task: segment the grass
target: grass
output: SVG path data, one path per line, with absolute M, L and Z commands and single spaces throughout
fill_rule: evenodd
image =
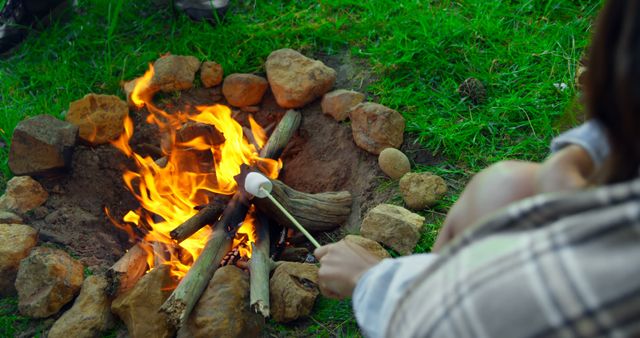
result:
M 376 81 L 366 88 L 369 99 L 396 109 L 406 117 L 408 132 L 415 133 L 423 146 L 445 160 L 436 166 L 415 168 L 419 171 L 429 170 L 443 176 L 451 185 L 451 194 L 435 208 L 424 213 L 428 220 L 427 229 L 417 248 L 418 252 L 429 251 L 444 215 L 470 176 L 488 164 L 505 159 L 541 160 L 546 157 L 549 140 L 559 129 L 575 123 L 575 96 L 574 75 L 577 63 L 586 46 L 592 21 L 603 1 L 553 0 L 466 0 L 396 1 L 392 0 L 274 1 L 233 1 L 231 11 L 222 24 L 216 27 L 193 22 L 164 6 L 158 6 L 149 1 L 81 1 L 77 11 L 67 20 L 55 21 L 51 27 L 29 37 L 11 56 L 0 60 L 0 126 L 5 143 L 9 144 L 14 126 L 26 117 L 45 113 L 61 118 L 70 102 L 92 92 L 120 95 L 119 83 L 144 73 L 148 63 L 165 53 L 186 54 L 221 63 L 227 74 L 235 72 L 263 72 L 262 64 L 272 50 L 289 46 L 309 55 L 320 53 L 332 55 L 346 51 L 367 63 Z M 309 329 L 318 329 L 313 335 L 332 335 L 331 327 L 354 328 L 347 304 L 320 301 Z M 457 86 L 467 77 L 479 78 L 487 87 L 488 101 L 475 107 L 456 93 Z M 0 170 L 9 178 L 6 147 L 0 150 Z M 567 90 L 555 89 L 558 82 L 568 84 Z M 344 310 L 348 315 L 340 317 L 333 315 Z M 5 323 L 8 317 L 3 313 L 0 319 Z

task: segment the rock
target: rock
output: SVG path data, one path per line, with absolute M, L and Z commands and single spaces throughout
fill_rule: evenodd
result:
M 403 135 L 405 127 L 405 119 L 396 111 L 379 104 L 373 103 L 362 103 L 354 107 L 350 112 L 350 118 L 352 122 L 352 131 L 355 143 L 361 148 L 373 154 L 377 155 L 386 148 L 397 148 L 403 143 Z
M 129 107 L 134 108 L 136 107 L 135 103 L 132 101 L 131 96 L 140 78 L 135 78 L 135 79 L 121 83 L 122 89 L 124 94 L 127 99 L 127 103 Z
M 401 207 L 387 204 L 380 204 L 368 212 L 363 219 L 361 226 L 361 232 L 362 236 L 381 243 L 391 248 L 404 255 L 411 254 L 420 237 L 420 232 L 423 226 L 425 218 Z
M 0 224 L 0 252 L 0 296 L 10 296 L 15 295 L 16 291 L 14 284 L 20 263 L 23 258 L 27 257 L 32 249 L 37 244 L 38 233 L 35 229 L 29 226 L 21 224 Z
M 55 314 L 79 292 L 83 281 L 83 266 L 62 250 L 45 247 L 37 247 L 32 250 L 28 257 L 23 259 L 20 264 L 15 285 L 18 292 L 19 302 L 18 306 L 21 314 L 36 318 L 44 318 Z
M 13 134 L 9 155 L 8 166 L 15 175 L 43 175 L 63 169 L 68 168 L 70 164 L 78 133 L 78 128 L 72 124 L 57 119 L 49 115 L 39 115 L 19 122 Z
M 119 137 L 124 128 L 124 121 L 129 111 L 127 103 L 126 103 L 116 96 L 110 95 L 89 94 L 80 99 L 75 101 L 70 104 L 65 120 L 79 127 L 79 135 L 82 140 L 94 145 L 104 144 Z
M 298 52 L 291 49 L 281 49 L 273 52 L 269 55 L 265 64 L 268 79 L 270 86 L 278 105 L 284 108 L 296 108 L 301 107 L 310 102 L 323 95 L 332 88 L 336 80 L 336 72 L 319 61 L 308 58 Z
M 249 275 L 235 266 L 224 266 L 217 270 L 184 326 L 178 331 L 178 338 L 204 337 L 260 337 L 264 323 L 263 317 L 249 309 Z
M 24 224 L 22 217 L 14 213 L 8 211 L 4 211 L 0 210 L 0 224 Z
M 312 264 L 285 262 L 276 267 L 270 280 L 270 291 L 271 313 L 273 319 L 277 322 L 283 323 L 298 319 L 309 315 L 314 305 L 316 298 L 319 294 L 318 281 L 318 267 Z
M 17 213 L 22 215 L 44 204 L 49 196 L 48 194 L 40 184 L 29 176 L 16 176 L 7 182 L 6 192 L 0 197 L 0 210 L 5 210 Z
M 83 284 L 79 295 L 74 303 L 72 308 L 63 314 L 55 323 L 49 332 L 48 338 L 65 338 L 69 337 L 80 338 L 85 338 L 100 337 L 102 333 L 110 329 L 114 324 L 114 320 L 111 310 L 111 302 L 107 296 L 106 291 L 108 284 L 106 278 L 100 275 L 93 275 L 86 278 Z
M 471 77 L 462 82 L 457 90 L 461 97 L 470 99 L 473 104 L 478 104 L 483 103 L 486 99 L 486 90 L 482 82 L 475 78 Z
M 360 103 L 364 101 L 365 95 L 355 91 L 340 89 L 324 94 L 321 103 L 321 107 L 324 114 L 328 114 L 338 121 L 343 121 L 348 117 L 351 109 Z
M 395 180 L 400 178 L 411 170 L 411 166 L 408 157 L 404 153 L 397 149 L 393 148 L 385 148 L 380 154 L 378 158 L 378 163 L 382 171 L 386 174 L 391 178 Z
M 202 84 L 207 88 L 212 87 L 218 85 L 222 82 L 224 73 L 221 65 L 215 62 L 210 61 L 206 61 L 201 64 L 200 70 L 200 75 Z
M 411 209 L 420 210 L 433 205 L 447 192 L 447 186 L 445 181 L 441 177 L 428 173 L 408 173 L 400 179 L 399 185 L 401 194 L 406 205 Z
M 360 246 L 380 259 L 391 258 L 391 256 L 386 249 L 376 241 L 356 235 L 348 235 L 343 239 L 347 242 L 358 245 Z
M 251 74 L 231 74 L 224 79 L 222 88 L 222 92 L 229 104 L 236 107 L 252 106 L 260 103 L 268 87 L 267 80 L 259 76 Z
M 161 306 L 171 293 L 175 282 L 170 275 L 170 269 L 164 265 L 154 269 L 142 277 L 135 285 L 132 289 L 117 297 L 112 303 L 111 310 L 115 314 L 126 324 L 130 337 L 135 338 L 149 337 L 168 338 L 174 336 L 174 329 L 167 324 L 167 318 L 164 312 L 159 311 Z
M 164 92 L 170 92 L 189 89 L 193 87 L 193 83 L 196 73 L 200 67 L 200 61 L 196 58 L 192 56 L 166 55 L 156 60 L 153 65 L 154 69 L 154 74 L 151 80 L 151 86 L 159 89 Z

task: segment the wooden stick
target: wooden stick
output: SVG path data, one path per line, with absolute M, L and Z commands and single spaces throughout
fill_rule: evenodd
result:
M 264 214 L 258 212 L 256 219 L 258 220 L 256 227 L 257 241 L 254 246 L 252 242 L 252 255 L 249 261 L 250 281 L 250 308 L 261 315 L 266 318 L 270 316 L 269 282 L 269 278 L 272 262 L 269 256 L 270 242 L 269 225 L 268 220 Z
M 186 321 L 191 312 L 225 255 L 231 249 L 232 241 L 236 231 L 230 233 L 226 230 L 230 227 L 235 229 L 244 219 L 248 210 L 247 206 L 234 196 L 223 214 L 221 219 L 216 224 L 204 248 L 186 275 L 163 305 L 160 310 L 166 313 L 168 322 L 172 325 L 177 328 L 181 327 Z
M 278 159 L 282 153 L 282 152 L 299 127 L 302 118 L 300 112 L 293 110 L 288 110 L 278 124 L 267 142 L 261 150 L 259 154 L 262 158 Z
M 214 224 L 227 205 L 215 199 L 212 203 L 199 210 L 197 214 L 180 225 L 170 232 L 170 237 L 179 243 L 190 237 L 200 229 L 208 224 Z
M 312 232 L 329 231 L 334 229 L 345 222 L 351 213 L 352 199 L 351 193 L 347 191 L 310 194 L 297 191 L 276 180 L 272 180 L 273 188 L 270 194 L 277 201 L 307 230 Z M 254 198 L 253 202 L 259 210 L 269 215 L 280 224 L 290 228 L 296 228 L 295 224 L 277 207 L 275 203 L 268 199 L 260 199 Z
M 107 294 L 114 298 L 132 288 L 135 284 L 144 274 L 148 267 L 147 261 L 148 255 L 147 251 L 143 248 L 143 244 L 138 243 L 126 252 L 112 267 L 107 270 L 106 275 L 108 283 Z
M 260 189 L 270 200 L 285 216 L 315 247 L 318 248 L 321 246 L 317 241 L 298 221 L 278 202 L 268 191 L 261 187 Z

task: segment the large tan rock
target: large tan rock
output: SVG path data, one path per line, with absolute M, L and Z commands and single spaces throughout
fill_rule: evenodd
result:
M 200 68 L 200 75 L 202 84 L 207 88 L 212 87 L 218 85 L 222 82 L 224 73 L 221 65 L 215 62 L 209 61 L 205 61 L 207 62 L 203 62 Z
M 164 312 L 159 311 L 161 306 L 171 293 L 171 286 L 176 284 L 170 275 L 170 271 L 167 266 L 161 266 L 144 275 L 136 284 L 132 289 L 119 296 L 112 302 L 111 309 L 126 325 L 128 330 L 129 336 L 133 338 L 145 338 L 149 337 L 168 338 L 174 336 L 174 329 L 167 324 L 167 318 Z
M 92 93 L 86 95 L 81 99 L 72 102 L 69 107 L 65 120 L 79 127 L 79 135 L 82 140 L 94 145 L 104 144 L 119 137 L 123 130 L 124 121 L 129 111 L 127 103 L 116 96 L 110 95 L 101 95 Z
M 111 310 L 111 302 L 106 294 L 107 282 L 106 277 L 99 275 L 93 275 L 86 278 L 82 286 L 81 291 L 71 309 L 66 312 L 57 320 L 49 331 L 48 338 L 87 338 L 100 337 L 102 333 L 110 329 L 114 324 L 114 320 Z
M 278 104 L 284 108 L 297 108 L 303 106 L 328 92 L 333 86 L 336 80 L 336 71 L 325 65 L 320 61 L 311 59 L 291 49 L 281 49 L 273 52 L 269 55 L 265 64 L 268 79 L 271 89 Z
M 192 56 L 166 55 L 156 60 L 153 65 L 154 69 L 154 74 L 150 85 L 164 92 L 170 92 L 189 89 L 193 87 L 193 83 L 196 73 L 200 67 L 200 61 L 196 58 Z
M 64 170 L 70 166 L 78 132 L 78 128 L 72 124 L 55 118 L 49 115 L 38 115 L 20 122 L 16 127 L 13 134 L 8 161 L 9 168 L 16 175 L 44 175 Z
M 344 239 L 345 241 L 350 243 L 355 244 L 363 248 L 380 259 L 391 258 L 391 256 L 387 250 L 381 245 L 377 242 L 367 238 L 361 236 L 355 235 L 347 235 Z
M 232 265 L 218 268 L 184 326 L 178 332 L 178 338 L 241 337 L 259 337 L 264 325 L 264 320 L 261 315 L 249 310 L 249 275 L 236 267 Z
M 55 314 L 66 304 L 71 301 L 80 290 L 83 280 L 83 265 L 72 258 L 65 251 L 46 247 L 37 247 L 32 250 L 28 257 L 23 259 L 20 264 L 15 285 L 18 292 L 19 303 L 18 305 L 20 313 L 27 316 L 38 318 L 44 318 Z
M 410 162 L 407 156 L 399 150 L 394 148 L 385 148 L 379 155 L 378 159 L 378 163 L 382 171 L 386 174 L 393 179 L 399 179 L 411 170 Z
M 337 121 L 342 121 L 349 117 L 349 113 L 352 108 L 364 101 L 365 95 L 355 91 L 342 89 L 338 89 L 330 92 L 324 95 L 321 102 L 321 107 L 324 114 L 330 115 Z
M 447 186 L 445 181 L 441 177 L 428 173 L 408 173 L 400 179 L 399 185 L 401 194 L 406 205 L 411 209 L 420 210 L 433 205 L 447 192 Z
M 363 219 L 361 226 L 361 232 L 362 236 L 384 244 L 389 247 L 404 255 L 411 254 L 413 249 L 418 242 L 425 218 L 406 209 L 398 206 L 386 204 L 380 204 L 368 212 Z
M 222 92 L 229 104 L 236 107 L 242 107 L 256 105 L 260 103 L 268 87 L 267 80 L 259 76 L 251 74 L 231 74 L 224 79 L 222 88 Z
M 16 290 L 14 285 L 20 262 L 24 258 L 28 256 L 30 252 L 37 242 L 38 232 L 33 228 L 29 226 L 21 224 L 0 224 L 0 252 L 0 296 L 8 296 L 16 294 Z
M 350 118 L 352 122 L 352 130 L 355 143 L 361 148 L 373 154 L 377 155 L 386 148 L 397 148 L 403 143 L 403 135 L 405 127 L 405 120 L 398 112 L 382 105 L 368 102 L 359 104 L 350 111 Z
M 0 210 L 6 210 L 20 214 L 24 214 L 44 204 L 49 196 L 48 194 L 40 184 L 29 176 L 16 176 L 7 182 L 6 192 L 0 197 Z
M 319 293 L 318 282 L 318 266 L 311 264 L 288 262 L 284 262 L 276 268 L 270 280 L 270 291 L 271 313 L 273 319 L 277 322 L 288 322 L 296 319 L 305 317 L 310 314 Z

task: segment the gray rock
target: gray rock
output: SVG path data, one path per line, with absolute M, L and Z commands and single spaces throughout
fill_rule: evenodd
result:
M 420 233 L 422 229 L 425 218 L 419 215 L 415 214 L 404 208 L 398 206 L 386 204 L 380 204 L 368 212 L 363 219 L 361 226 L 361 232 L 362 236 L 384 244 L 389 247 L 404 255 L 411 254 L 420 237 Z
M 22 215 L 37 208 L 45 203 L 49 196 L 48 194 L 40 184 L 29 176 L 16 176 L 7 182 L 6 192 L 0 197 L 0 210 L 4 210 L 14 212 Z
M 264 326 L 264 320 L 261 315 L 249 310 L 249 275 L 235 266 L 225 266 L 218 269 L 209 283 L 184 326 L 178 331 L 178 338 L 187 338 L 229 337 L 259 337 Z
M 429 173 L 408 173 L 400 179 L 399 185 L 401 194 L 406 205 L 411 209 L 420 210 L 433 205 L 448 191 L 445 180 L 440 177 Z
M 20 122 L 15 128 L 10 148 L 8 166 L 15 175 L 44 175 L 67 168 L 70 164 L 78 133 L 78 128 L 72 124 L 55 118 L 49 115 L 39 115 Z
M 289 322 L 309 315 L 319 294 L 318 281 L 318 267 L 313 264 L 285 262 L 276 267 L 270 280 L 270 291 L 271 313 L 273 319 L 277 322 Z
M 336 71 L 325 65 L 320 61 L 311 59 L 291 49 L 281 49 L 273 52 L 269 55 L 265 64 L 268 79 L 271 89 L 278 104 L 284 108 L 296 108 L 301 107 L 314 100 L 322 96 L 332 88 L 336 80 Z
M 107 281 L 105 277 L 100 275 L 92 275 L 85 279 L 78 297 L 71 308 L 60 317 L 49 331 L 48 338 L 65 338 L 69 337 L 78 338 L 87 338 L 100 337 L 102 333 L 110 329 L 114 324 L 114 320 L 111 310 L 111 302 L 106 293 Z
M 256 105 L 260 103 L 268 87 L 267 80 L 259 76 L 251 74 L 231 74 L 224 79 L 222 88 L 222 92 L 229 104 L 236 107 L 242 107 Z
M 352 130 L 355 143 L 361 148 L 373 154 L 377 155 L 386 148 L 397 148 L 403 143 L 403 135 L 405 127 L 405 119 L 396 111 L 379 104 L 373 103 L 362 103 L 354 107 L 350 112 L 350 118 L 352 122 Z
M 321 102 L 321 107 L 324 114 L 330 115 L 337 121 L 342 121 L 348 118 L 351 109 L 360 103 L 364 101 L 365 95 L 361 93 L 354 91 L 342 89 L 338 89 L 324 95 Z
M 18 294 L 19 302 L 18 306 L 21 314 L 36 318 L 44 318 L 55 314 L 66 304 L 71 301 L 80 290 L 83 280 L 83 265 L 72 258 L 65 251 L 46 247 L 37 247 L 32 250 L 28 257 L 21 260 L 15 284 Z
M 378 163 L 382 171 L 386 174 L 393 179 L 399 179 L 411 170 L 411 166 L 408 157 L 404 153 L 397 149 L 393 148 L 385 148 L 379 155 L 378 159 Z
M 23 258 L 27 257 L 32 249 L 37 244 L 38 233 L 35 229 L 29 226 L 21 224 L 0 224 L 0 243 L 4 243 L 0 247 L 0 296 L 6 296 L 15 295 L 16 290 L 14 285 L 20 262 Z

